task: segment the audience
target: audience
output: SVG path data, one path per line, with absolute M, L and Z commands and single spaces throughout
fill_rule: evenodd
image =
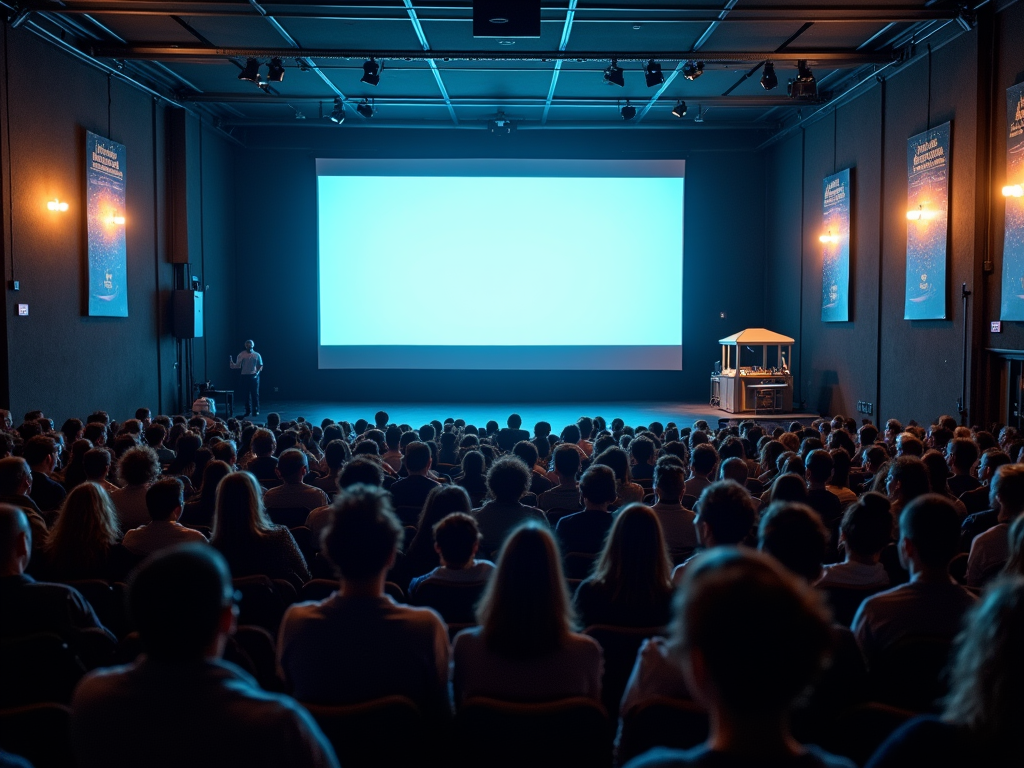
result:
M 204 469 L 203 478 L 200 488 L 193 498 L 185 503 L 179 522 L 183 525 L 191 527 L 201 526 L 212 529 L 216 505 L 216 494 L 221 480 L 233 471 L 232 467 L 225 462 L 217 460 L 213 460 L 208 463 Z
M 714 447 L 708 443 L 701 443 L 693 447 L 691 456 L 690 475 L 684 486 L 684 495 L 696 497 L 700 496 L 704 489 L 712 484 L 712 479 L 718 464 L 719 457 Z M 691 442 L 696 434 L 704 435 L 696 432 L 691 434 Z
M 981 587 L 998 573 L 1009 558 L 1009 529 L 1014 520 L 1024 515 L 1024 464 L 1007 464 L 999 468 L 989 487 L 993 505 L 998 511 L 995 525 L 973 539 L 970 549 L 966 578 L 968 587 Z
M 581 506 L 580 491 L 577 478 L 581 465 L 580 455 L 574 446 L 562 444 L 556 447 L 552 454 L 553 471 L 555 486 L 539 495 L 538 500 L 538 507 L 545 511 L 558 509 L 562 510 L 575 511 L 579 510 Z
M 697 545 L 696 531 L 694 525 L 695 514 L 681 504 L 685 483 L 685 471 L 683 467 L 666 459 L 658 461 L 653 470 L 653 484 L 655 495 L 655 504 L 651 507 L 660 521 L 667 548 L 671 554 L 690 554 Z
M 746 489 L 732 481 L 719 481 L 706 487 L 697 503 L 694 523 L 698 544 L 704 549 L 711 549 L 719 546 L 736 545 L 750 540 L 756 520 L 756 512 L 755 503 Z M 672 581 L 676 584 L 680 583 L 691 558 L 674 569 Z
M 120 543 L 121 536 L 115 512 L 109 496 L 103 488 L 90 481 L 72 488 L 48 536 L 45 546 L 45 564 L 43 572 L 50 580 L 59 581 L 97 579 L 122 582 L 137 559 Z
M 174 768 L 187 765 L 301 766 L 311 768 L 337 768 L 333 749 L 309 714 L 291 698 L 262 690 L 253 678 L 234 665 L 221 660 L 227 638 L 233 633 L 237 614 L 227 562 L 215 551 L 207 546 L 184 545 L 165 550 L 147 561 L 132 578 L 128 593 L 129 611 L 146 654 L 127 666 L 95 670 L 79 684 L 72 703 L 72 737 L 78 766 L 109 768 L 147 766 Z
M 30 467 L 32 475 L 32 486 L 29 494 L 42 512 L 49 512 L 58 509 L 65 499 L 66 492 L 62 485 L 50 476 L 59 466 L 60 448 L 52 436 L 36 435 L 26 441 L 23 450 L 23 457 Z
M 293 448 L 283 451 L 277 461 L 276 473 L 281 482 L 280 486 L 268 490 L 264 495 L 263 502 L 267 509 L 292 509 L 301 508 L 309 511 L 328 504 L 327 494 L 321 489 L 305 483 L 304 479 L 309 469 L 307 454 L 301 450 Z
M 177 477 L 159 479 L 149 487 L 144 496 L 150 522 L 142 526 L 126 532 L 122 542 L 123 546 L 134 555 L 144 557 L 169 546 L 188 543 L 207 544 L 207 539 L 201 532 L 185 527 L 178 522 L 184 506 L 183 498 L 184 488 L 183 484 Z
M 402 564 L 403 572 L 411 577 L 417 577 L 427 573 L 438 567 L 441 563 L 435 544 L 434 533 L 435 526 L 452 513 L 470 514 L 472 507 L 470 497 L 463 487 L 456 485 L 444 485 L 438 484 L 428 495 L 416 524 L 417 531 L 407 548 Z
M 584 504 L 584 510 L 560 518 L 557 523 L 556 530 L 563 552 L 594 555 L 601 551 L 607 534 L 612 524 L 612 517 L 608 507 L 615 502 L 617 497 L 617 484 L 615 475 L 611 468 L 595 463 L 582 476 L 579 485 Z
M 398 480 L 391 486 L 390 491 L 395 507 L 398 508 L 403 525 L 415 525 L 424 504 L 430 492 L 438 486 L 438 481 L 430 477 L 429 473 L 432 463 L 429 447 L 423 442 L 415 441 L 408 444 L 405 451 L 405 467 L 409 475 Z
M 150 519 L 147 509 L 147 489 L 162 474 L 158 454 L 151 447 L 135 447 L 130 449 L 120 458 L 117 471 L 123 486 L 110 492 L 111 500 L 114 505 L 121 530 L 126 531 L 148 523 Z
M 481 549 L 486 557 L 498 551 L 513 528 L 528 520 L 534 520 L 546 526 L 546 519 L 540 510 L 520 503 L 520 499 L 529 489 L 531 481 L 531 470 L 518 459 L 510 456 L 505 456 L 496 460 L 487 473 L 487 488 L 492 500 L 473 511 L 482 535 Z
M 470 515 L 463 512 L 454 512 L 446 515 L 440 522 L 433 525 L 434 549 L 440 564 L 427 573 L 412 579 L 409 585 L 409 597 L 415 599 L 419 586 L 427 584 L 484 584 L 489 578 L 495 566 L 490 560 L 476 559 L 480 541 L 480 533 L 475 519 Z
M 881 552 L 891 542 L 894 524 L 889 501 L 881 494 L 869 492 L 847 508 L 840 525 L 839 548 L 844 558 L 842 562 L 826 564 L 817 586 L 822 587 L 883 588 L 889 585 L 889 576 L 880 561 Z

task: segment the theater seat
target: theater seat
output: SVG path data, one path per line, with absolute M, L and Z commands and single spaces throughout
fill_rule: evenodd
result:
M 883 586 L 868 588 L 862 588 L 834 586 L 818 587 L 824 594 L 832 611 L 834 622 L 849 627 L 858 609 L 863 600 L 889 587 Z
M 346 768 L 397 768 L 432 764 L 433 750 L 427 747 L 422 716 L 416 704 L 409 698 L 393 695 L 354 705 L 336 706 L 304 704 L 334 747 L 339 763 Z
M 619 704 L 635 663 L 640 646 L 645 639 L 666 633 L 665 627 L 623 627 L 608 625 L 591 625 L 583 631 L 601 645 L 604 658 L 604 671 L 602 681 L 602 700 L 610 718 L 614 722 L 618 716 Z
M 873 700 L 898 708 L 918 712 L 937 711 L 937 701 L 948 691 L 947 668 L 950 659 L 951 643 L 948 638 L 926 637 L 905 637 L 881 653 L 869 672 L 869 686 Z
M 420 584 L 409 596 L 409 604 L 430 607 L 437 611 L 447 623 L 475 623 L 475 607 L 486 586 L 486 582 L 470 583 L 465 584 L 429 582 Z
M 597 556 L 596 554 L 573 552 L 569 552 L 564 555 L 563 562 L 566 577 L 574 579 L 584 579 L 588 578 L 592 569 Z
M 492 768 L 520 768 L 524 766 L 557 766 L 561 768 L 609 768 L 611 764 L 611 743 L 607 717 L 603 708 L 592 699 L 579 697 L 544 703 L 511 703 L 475 696 L 465 701 L 457 713 L 455 722 L 457 754 L 455 764 L 459 766 L 473 766 L 486 765 Z
M 97 579 L 69 581 L 68 585 L 78 590 L 93 608 L 102 624 L 113 633 L 116 637 L 121 638 L 131 630 L 127 615 L 125 598 L 126 584 L 119 582 L 108 582 Z
M 320 601 L 325 599 L 340 587 L 338 580 L 315 578 L 304 584 L 300 593 L 300 601 Z
M 707 712 L 693 701 L 660 696 L 652 698 L 631 710 L 622 720 L 622 728 L 615 761 L 620 765 L 656 746 L 684 749 L 692 748 L 704 742 L 708 736 L 709 725 Z
M 304 507 L 271 507 L 266 510 L 269 517 L 274 524 L 281 525 L 290 528 L 303 526 L 309 515 L 310 510 Z
M 264 575 L 255 575 L 233 579 L 234 588 L 241 593 L 238 623 L 260 626 L 269 631 L 272 635 L 276 635 L 283 614 L 288 605 L 297 600 L 297 593 L 293 586 L 286 581 L 278 579 L 273 580 Z
M 0 748 L 29 760 L 35 768 L 66 768 L 74 764 L 70 735 L 70 709 L 62 704 L 52 703 L 39 703 L 19 707 L 0 710 Z
M 875 702 L 870 702 L 849 709 L 841 714 L 835 721 L 827 736 L 819 744 L 828 751 L 851 759 L 858 765 L 865 765 L 889 735 L 915 715 L 910 711 Z
M 319 552 L 319 542 L 313 534 L 311 529 L 304 525 L 298 525 L 289 529 L 299 549 L 307 563 L 312 563 Z
M 85 673 L 86 667 L 67 643 L 59 636 L 53 633 L 36 633 L 25 636 L 0 638 L 0 707 L 14 707 L 43 702 L 69 703 L 74 688 Z

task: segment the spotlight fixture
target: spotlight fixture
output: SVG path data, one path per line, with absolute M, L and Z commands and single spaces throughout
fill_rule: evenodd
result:
M 335 99 L 333 110 L 329 117 L 331 121 L 339 125 L 345 121 L 345 112 L 343 100 L 340 97 Z
M 268 66 L 267 82 L 282 82 L 285 75 L 285 69 L 280 58 L 272 58 Z
M 48 210 L 53 211 L 66 212 L 69 207 L 68 203 L 55 198 L 55 199 L 47 202 L 47 206 Z
M 1007 185 L 1002 188 L 1002 193 L 1004 197 L 1014 197 L 1019 198 L 1024 196 L 1024 187 L 1020 184 L 1013 185 Z
M 356 106 L 356 111 L 364 118 L 368 119 L 374 116 L 374 107 L 365 99 Z
M 258 59 L 254 58 L 248 58 L 246 64 L 238 76 L 238 79 L 251 82 L 258 85 L 259 83 L 259 75 L 260 63 Z
M 516 130 L 516 124 L 505 116 L 504 112 L 499 111 L 495 119 L 488 122 L 488 129 L 491 134 L 503 136 L 509 135 Z
M 805 98 L 812 99 L 817 97 L 816 79 L 807 65 L 806 60 L 798 60 L 798 71 L 796 79 L 791 79 L 787 86 L 787 93 L 792 98 Z
M 296 58 L 295 61 L 298 68 L 300 72 L 307 72 L 312 71 L 307 60 L 299 58 Z
M 778 84 L 778 79 L 774 68 L 774 64 L 770 61 L 766 61 L 764 65 L 763 72 L 760 82 L 761 85 L 764 90 L 769 91 L 775 89 Z
M 615 85 L 620 87 L 624 87 L 624 76 L 623 71 L 617 64 L 617 59 L 612 59 L 609 67 L 604 70 L 603 78 L 605 83 Z
M 665 78 L 663 74 L 661 65 L 653 60 L 649 60 L 644 70 L 645 78 L 647 87 L 653 87 L 662 84 Z
M 682 69 L 682 74 L 685 79 L 693 81 L 702 75 L 704 70 L 704 62 L 699 62 L 687 61 Z
M 687 113 L 687 107 L 685 101 L 680 100 L 677 104 L 672 110 L 671 114 L 678 118 L 683 118 Z
M 626 105 L 621 108 L 620 112 L 621 116 L 624 121 L 628 121 L 634 119 L 636 115 L 636 108 L 630 104 L 628 98 L 626 104 Z
M 360 80 L 362 82 L 372 86 L 377 86 L 380 81 L 380 67 L 373 57 L 362 65 L 363 71 L 363 75 Z

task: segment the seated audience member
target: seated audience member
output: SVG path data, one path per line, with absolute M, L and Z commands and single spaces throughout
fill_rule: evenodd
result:
M 522 460 L 531 470 L 531 481 L 530 492 L 538 495 L 551 489 L 554 483 L 547 479 L 546 474 L 536 471 L 536 464 L 539 458 L 539 452 L 533 442 L 524 440 L 516 444 L 513 449 L 512 454 Z
M 282 509 L 301 508 L 312 510 L 328 504 L 327 494 L 321 489 L 305 483 L 304 479 L 308 471 L 308 462 L 307 455 L 299 449 L 289 449 L 282 452 L 278 459 L 276 474 L 283 484 L 267 491 L 264 495 L 263 502 L 267 509 Z
M 1004 574 L 1024 576 L 1024 515 L 1018 515 L 1015 521 L 1010 525 L 1008 533 L 1009 556 L 1003 570 Z
M 919 457 L 911 456 L 903 456 L 891 462 L 885 480 L 885 491 L 889 498 L 892 505 L 891 510 L 895 520 L 899 520 L 902 509 L 914 499 L 930 492 L 930 478 L 926 467 Z
M 178 478 L 164 478 L 152 484 L 146 492 L 145 498 L 150 522 L 142 526 L 126 532 L 122 542 L 123 546 L 136 556 L 145 557 L 157 551 L 176 544 L 192 543 L 207 544 L 207 538 L 200 532 L 183 526 L 178 521 L 182 513 L 184 486 Z
M 472 507 L 470 498 L 465 489 L 457 485 L 437 485 L 428 495 L 416 525 L 417 531 L 407 548 L 405 555 L 401 562 L 402 573 L 411 578 L 423 575 L 438 567 L 441 563 L 435 546 L 434 533 L 435 526 L 452 513 L 470 514 Z
M 126 531 L 146 524 L 151 520 L 147 511 L 146 493 L 149 487 L 161 474 L 159 458 L 151 447 L 136 447 L 127 451 L 119 461 L 117 471 L 123 486 L 110 492 L 111 500 L 114 505 L 121 530 Z
M 75 441 L 70 445 L 70 457 L 64 473 L 63 482 L 65 489 L 69 491 L 74 487 L 79 484 L 87 480 L 84 469 L 84 454 L 93 447 L 92 443 L 88 440 L 83 438 Z
M 996 448 L 991 448 L 981 454 L 978 467 L 978 478 L 981 484 L 977 489 L 963 493 L 960 499 L 964 504 L 969 516 L 963 523 L 965 529 L 969 525 L 970 516 L 991 511 L 991 505 L 988 486 L 1000 466 L 1011 463 L 1010 457 L 1002 451 Z M 987 525 L 979 530 L 971 530 L 971 539 L 991 525 Z M 969 548 L 970 539 L 966 542 Z
M 1008 535 L 1010 526 L 1014 520 L 1024 514 L 1024 464 L 1008 464 L 999 468 L 989 487 L 994 509 L 998 510 L 996 524 L 973 539 L 970 550 L 966 578 L 967 587 L 981 587 L 997 573 L 1007 561 L 1010 553 Z
M 452 651 L 451 677 L 455 704 L 457 708 L 468 698 L 479 696 L 514 702 L 541 702 L 581 696 L 601 701 L 602 650 L 592 638 L 573 632 L 574 616 L 562 571 L 558 547 L 546 526 L 529 522 L 514 530 L 504 544 L 496 567 L 476 612 L 480 626 L 462 631 L 456 636 Z
M 39 582 L 26 573 L 33 551 L 32 530 L 24 510 L 0 502 L 0 635 L 7 637 L 18 637 L 40 632 L 54 632 L 74 647 L 84 630 L 103 632 L 113 642 L 114 638 L 103 626 L 91 606 L 77 590 L 62 584 Z
M 183 525 L 189 527 L 202 526 L 212 529 L 216 503 L 216 492 L 222 479 L 235 470 L 224 461 L 214 460 L 208 463 L 204 469 L 202 484 L 195 497 L 185 503 L 179 522 Z
M 286 579 L 297 588 L 310 579 L 308 567 L 290 531 L 286 527 L 273 524 L 267 517 L 256 479 L 249 472 L 236 472 L 225 477 L 218 486 L 213 532 L 211 542 L 225 558 L 234 578 L 261 574 L 273 578 Z
M 843 509 L 857 500 L 858 496 L 850 487 L 850 478 L 851 464 L 850 451 L 844 448 L 833 448 L 829 452 L 833 460 L 833 471 L 830 479 L 826 486 L 826 490 L 836 495 L 839 499 Z M 845 434 L 845 432 L 839 432 L 834 434 Z
M 477 520 L 482 536 L 481 549 L 486 557 L 500 548 L 511 530 L 520 524 L 531 519 L 546 525 L 546 519 L 539 509 L 521 504 L 519 500 L 528 490 L 531 480 L 531 471 L 518 459 L 507 455 L 497 459 L 488 471 L 487 480 L 489 494 L 492 500 L 472 512 Z
M 403 525 L 415 525 L 426 498 L 433 489 L 438 486 L 438 482 L 430 477 L 431 457 L 429 448 L 424 442 L 414 441 L 407 445 L 405 453 L 405 467 L 409 476 L 397 480 L 390 488 L 393 502 L 396 507 L 408 508 L 410 512 L 402 521 Z
M 45 574 L 50 580 L 63 581 L 98 579 L 109 581 L 122 581 L 138 559 L 119 543 L 120 535 L 116 514 L 108 494 L 103 488 L 91 482 L 86 482 L 74 488 L 68 495 L 59 515 L 48 536 L 45 548 Z
M 28 494 L 32 484 L 32 475 L 29 467 L 23 458 L 12 456 L 0 459 L 0 502 L 21 509 L 27 517 L 32 532 L 33 557 L 40 560 L 48 535 L 48 525 L 35 502 Z
M 43 513 L 57 510 L 64 501 L 66 494 L 64 487 L 49 475 L 58 467 L 59 455 L 59 447 L 51 436 L 37 435 L 27 440 L 23 447 L 23 457 L 31 469 L 33 482 L 29 494 Z
M 954 581 L 948 573 L 949 563 L 957 553 L 959 521 L 956 511 L 946 498 L 933 494 L 926 494 L 909 503 L 900 516 L 899 525 L 900 537 L 898 547 L 900 562 L 910 575 L 909 582 L 867 598 L 860 606 L 851 625 L 869 668 L 881 653 L 904 637 L 926 637 L 952 640 L 958 631 L 964 614 L 975 601 L 974 596 Z M 905 457 L 896 462 L 909 460 Z
M 202 437 L 196 431 L 187 431 L 182 433 L 175 443 L 175 458 L 167 468 L 164 473 L 169 476 L 179 476 L 185 483 L 187 479 L 186 489 L 192 488 L 191 479 L 196 472 L 198 457 L 202 449 Z
M 738 456 L 734 456 L 726 459 L 720 464 L 718 480 L 731 480 L 740 485 L 746 487 L 750 493 L 751 489 L 748 483 L 749 467 L 746 460 Z M 758 495 L 764 490 L 762 485 Z
M 980 488 L 982 484 L 979 480 L 971 476 L 971 470 L 980 455 L 977 446 L 971 438 L 955 438 L 947 443 L 946 460 L 953 475 L 947 479 L 948 488 L 956 497 L 960 498 L 966 493 Z
M 607 534 L 612 524 L 612 516 L 608 509 L 617 496 L 616 478 L 611 468 L 595 463 L 581 476 L 580 489 L 584 503 L 584 510 L 559 519 L 556 526 L 557 536 L 564 553 L 596 554 L 601 551 Z
M 756 518 L 756 504 L 746 489 L 732 481 L 719 481 L 709 486 L 703 491 L 695 509 L 696 513 L 694 523 L 699 547 L 710 549 L 718 546 L 737 545 L 749 540 L 752 536 Z M 681 581 L 687 567 L 694 557 L 673 569 L 673 582 L 678 585 Z
M 832 639 L 827 615 L 817 595 L 768 556 L 751 550 L 725 548 L 699 556 L 689 570 L 676 602 L 672 647 L 674 658 L 682 667 L 690 693 L 710 712 L 710 732 L 707 743 L 686 751 L 658 747 L 629 762 L 626 768 L 651 768 L 691 766 L 774 766 L 790 768 L 852 768 L 850 761 L 799 743 L 789 731 L 789 713 L 799 696 L 818 676 L 831 649 Z M 758 653 L 750 653 L 749 637 L 758 636 Z
M 713 446 L 708 443 L 701 443 L 693 447 L 690 466 L 691 474 L 684 487 L 684 495 L 699 497 L 705 488 L 711 485 L 719 457 Z
M 384 481 L 385 474 L 381 464 L 370 457 L 362 456 L 356 456 L 344 465 L 338 475 L 339 492 L 354 485 L 360 484 L 381 487 Z M 306 527 L 310 528 L 314 536 L 318 541 L 321 532 L 326 526 L 331 514 L 331 505 L 327 505 L 311 511 L 306 521 Z
M 309 714 L 290 697 L 265 691 L 249 675 L 221 658 L 228 636 L 233 632 L 237 610 L 233 604 L 231 576 L 222 557 L 208 546 L 184 545 L 163 551 L 146 562 L 132 578 L 128 593 L 129 613 L 138 630 L 145 654 L 132 664 L 94 671 L 79 684 L 72 703 L 72 738 L 78 766 L 113 768 L 143 765 L 168 768 L 189 765 L 301 766 L 309 768 L 337 768 L 333 749 Z
M 487 467 L 484 454 L 477 450 L 466 451 L 461 460 L 461 475 L 455 480 L 456 484 L 465 489 L 474 503 L 475 507 L 483 503 L 487 495 L 487 483 L 486 479 Z
M 545 511 L 554 509 L 571 510 L 579 510 L 581 506 L 579 485 L 575 478 L 580 471 L 581 462 L 579 453 L 573 445 L 558 445 L 552 453 L 554 467 L 553 472 L 556 484 L 551 489 L 538 496 L 538 507 Z
M 162 466 L 169 466 L 175 457 L 175 453 L 164 444 L 168 434 L 167 428 L 160 424 L 152 424 L 146 428 L 144 435 L 146 444 L 155 451 Z
M 276 440 L 273 432 L 268 429 L 257 429 L 251 440 L 251 450 L 253 457 L 245 468 L 249 472 L 259 481 L 275 481 L 279 478 L 276 473 L 278 460 L 274 455 L 276 448 Z
M 634 480 L 653 480 L 654 476 L 655 448 L 654 442 L 648 438 L 641 436 L 630 443 L 629 452 L 631 463 L 630 471 Z
M 395 562 L 403 528 L 393 512 L 387 494 L 379 488 L 357 485 L 345 489 L 333 503 L 331 519 L 321 538 L 322 549 L 340 577 L 340 589 L 321 602 L 300 603 L 289 607 L 282 621 L 277 647 L 279 672 L 300 701 L 324 704 L 352 704 L 390 695 L 404 695 L 414 700 L 429 717 L 440 719 L 448 715 L 447 675 L 449 648 L 446 626 L 433 610 L 396 604 L 384 591 L 385 576 Z
M 395 472 L 399 471 L 402 465 L 403 454 L 399 446 L 402 435 L 402 430 L 398 426 L 393 424 L 384 428 L 386 449 L 381 457 L 382 461 L 391 467 Z
M 629 470 L 629 459 L 626 451 L 618 447 L 612 447 L 607 449 L 593 459 L 591 466 L 606 466 L 613 470 L 616 482 L 616 498 L 612 505 L 617 508 L 629 503 L 642 502 L 645 492 L 641 486 L 632 482 Z
M 108 480 L 112 462 L 111 454 L 106 448 L 98 447 L 87 450 L 83 458 L 83 468 L 85 476 L 85 481 L 93 483 L 99 486 L 108 494 L 118 490 L 118 486 Z
M 498 446 L 503 452 L 510 453 L 517 442 L 530 439 L 529 433 L 525 430 L 521 429 L 522 419 L 518 414 L 511 414 L 507 420 L 507 427 L 498 431 L 495 438 Z
M 851 489 L 858 494 L 870 490 L 876 475 L 888 462 L 889 457 L 885 448 L 880 445 L 870 445 L 863 451 L 863 463 L 860 472 L 855 476 L 851 475 Z
M 788 570 L 809 584 L 813 584 L 821 576 L 822 562 L 830 534 L 815 511 L 805 504 L 789 502 L 777 502 L 769 506 L 762 516 L 758 528 L 758 549 L 771 555 Z
M 664 627 L 670 619 L 672 594 L 671 567 L 658 518 L 651 508 L 640 504 L 630 504 L 618 512 L 596 564 L 593 575 L 581 582 L 574 596 L 574 604 L 583 626 L 598 624 L 641 627 Z
M 324 457 L 323 462 L 326 466 L 326 475 L 314 481 L 313 485 L 324 491 L 328 496 L 332 496 L 339 491 L 337 480 L 338 473 L 342 467 L 351 457 L 350 450 L 347 443 L 341 439 L 335 439 L 328 442 L 324 450 Z
M 806 481 L 802 475 L 787 472 L 778 474 L 767 493 L 768 499 L 762 498 L 762 503 L 774 503 L 780 501 L 802 503 L 807 503 L 807 486 Z
M 424 584 L 484 584 L 494 569 L 494 564 L 488 560 L 476 559 L 480 541 L 480 535 L 475 519 L 470 515 L 459 512 L 449 514 L 433 526 L 434 546 L 440 565 L 424 575 L 413 578 L 409 585 L 409 596 L 414 599 L 417 589 Z
M 888 499 L 880 494 L 869 492 L 847 508 L 840 525 L 839 547 L 844 557 L 842 562 L 825 565 L 821 577 L 815 586 L 863 588 L 884 587 L 889 585 L 889 577 L 880 560 L 881 551 L 892 541 L 893 520 Z
M 655 466 L 653 478 L 656 502 L 652 507 L 661 524 L 666 546 L 670 553 L 682 553 L 694 549 L 697 545 L 696 531 L 694 525 L 695 514 L 681 505 L 681 501 L 685 483 L 685 471 L 682 467 L 667 460 L 660 460 Z
M 805 469 L 807 485 L 807 498 L 806 503 L 820 515 L 823 523 L 831 530 L 836 527 L 843 514 L 843 506 L 837 495 L 827 489 L 827 485 L 832 475 L 834 467 L 834 460 L 828 452 L 822 449 L 810 451 L 805 460 Z
M 924 453 L 925 448 L 922 440 L 909 431 L 905 431 L 897 435 L 895 441 L 895 458 L 907 456 L 920 458 Z
M 1016 574 L 995 581 L 965 618 L 965 626 L 959 637 L 951 674 L 950 692 L 944 702 L 942 715 L 915 717 L 892 734 L 869 761 L 868 768 L 904 768 L 908 766 L 985 766 L 989 768 L 1013 768 L 1024 764 L 1024 742 L 1020 734 L 1020 724 L 1024 719 L 1024 665 L 1020 661 L 1020 650 L 1024 645 L 1024 578 Z
M 956 509 L 961 520 L 965 519 L 967 515 L 966 507 L 948 487 L 947 479 L 949 475 L 949 470 L 946 459 L 939 451 L 932 449 L 925 452 L 922 458 L 928 472 L 931 492 L 948 498 Z

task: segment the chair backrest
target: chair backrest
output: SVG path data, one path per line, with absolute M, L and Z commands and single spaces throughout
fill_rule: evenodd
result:
M 385 582 L 384 589 L 385 594 L 389 595 L 397 602 L 406 603 L 406 597 L 402 588 L 396 583 L 388 581 L 389 582 Z
M 858 765 L 866 765 L 871 757 L 893 732 L 916 714 L 911 711 L 897 708 L 876 702 L 870 702 L 857 705 L 843 711 L 836 717 L 829 731 L 819 743 L 830 752 L 846 757 Z
M 482 755 L 486 764 L 497 768 L 542 765 L 581 768 L 608 768 L 611 764 L 611 741 L 607 715 L 602 707 L 592 699 L 580 697 L 542 703 L 511 703 L 475 696 L 465 701 L 456 715 L 456 739 L 462 765 L 480 765 Z
M 403 526 L 411 526 L 415 528 L 422 510 L 422 506 L 414 505 L 403 505 L 395 507 L 394 511 L 399 520 L 403 523 Z
M 615 719 L 618 714 L 619 704 L 631 673 L 640 647 L 645 639 L 659 635 L 665 635 L 667 631 L 665 627 L 624 627 L 598 624 L 587 627 L 583 632 L 595 640 L 601 645 L 604 657 L 604 671 L 602 681 L 602 701 L 611 718 Z
M 291 527 L 290 531 L 305 559 L 309 564 L 314 559 L 319 552 L 319 542 L 313 534 L 312 530 L 303 524 L 298 526 Z
M 124 636 L 130 630 L 125 601 L 126 584 L 119 582 L 108 582 L 96 579 L 66 582 L 68 585 L 78 590 L 93 608 L 103 625 L 119 638 Z
M 697 746 L 706 740 L 709 728 L 707 712 L 693 701 L 656 696 L 638 706 L 623 716 L 621 735 L 615 760 L 620 765 L 656 746 L 661 746 L 679 749 L 687 749 Z
M 424 723 L 419 709 L 413 701 L 405 697 L 393 695 L 354 705 L 332 706 L 308 703 L 304 704 L 334 747 L 339 763 L 347 768 L 369 768 L 373 766 L 401 767 L 432 764 L 430 750 L 424 750 Z
M 545 512 L 549 525 L 553 528 L 561 518 L 579 512 L 579 509 L 557 508 L 551 508 Z
M 428 581 L 421 584 L 409 594 L 409 604 L 430 607 L 437 611 L 447 623 L 475 623 L 475 607 L 486 586 L 486 582 L 466 583 L 445 583 Z
M 698 501 L 698 497 L 689 494 L 685 494 L 681 499 L 681 505 L 685 508 L 693 511 Z
M 86 670 L 85 666 L 68 644 L 55 633 L 35 633 L 26 636 L 0 638 L 0 707 L 12 707 L 43 702 L 69 703 L 74 689 Z
M 586 579 L 590 574 L 597 556 L 596 554 L 575 552 L 569 552 L 564 555 L 563 560 L 564 568 L 566 577 L 573 578 Z
M 413 525 L 403 525 L 404 537 L 402 547 L 403 552 L 407 551 L 410 544 L 417 533 L 417 528 Z
M 339 585 L 338 581 L 329 579 L 315 578 L 304 584 L 300 593 L 300 599 L 303 601 L 319 601 L 325 599 L 338 589 Z
M 269 517 L 274 524 L 281 525 L 291 528 L 303 526 L 309 515 L 310 510 L 304 507 L 271 507 L 266 510 Z
M 242 594 L 239 604 L 238 624 L 243 625 L 254 625 L 263 627 L 275 635 L 278 629 L 283 614 L 289 603 L 282 593 L 280 584 L 264 575 L 255 575 L 233 579 L 234 589 Z
M 845 626 L 849 626 L 863 600 L 886 588 L 886 586 L 863 588 L 832 586 L 818 587 L 825 595 L 832 612 L 834 621 Z
M 50 702 L 0 710 L 0 748 L 28 759 L 35 768 L 63 768 L 75 764 L 70 737 L 70 709 L 64 705 Z
M 879 654 L 869 672 L 869 682 L 873 700 L 899 708 L 920 712 L 934 711 L 938 700 L 945 695 L 948 689 L 947 671 L 952 644 L 949 638 L 920 636 L 903 638 Z

